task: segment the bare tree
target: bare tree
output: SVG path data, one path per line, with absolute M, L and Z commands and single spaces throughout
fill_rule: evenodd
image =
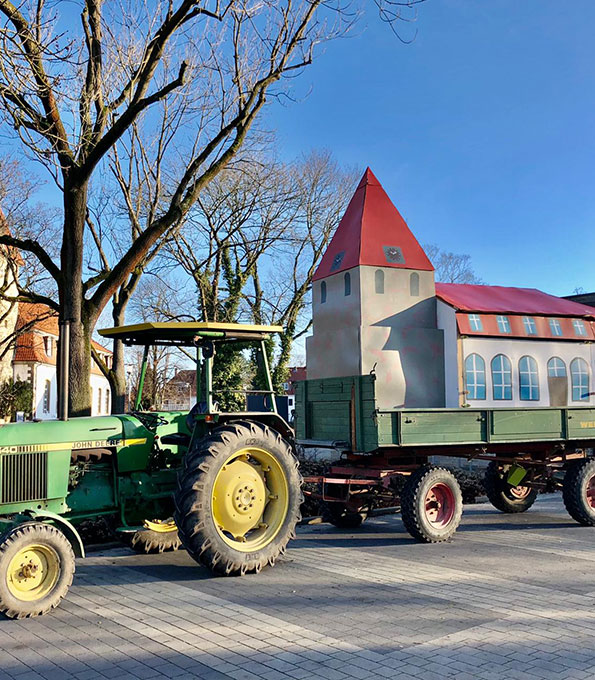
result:
M 285 381 L 294 340 L 308 331 L 311 321 L 303 312 L 309 298 L 312 278 L 324 251 L 345 210 L 357 179 L 357 172 L 341 169 L 327 151 L 308 154 L 292 164 L 283 164 L 264 157 L 249 165 L 222 173 L 203 193 L 189 219 L 166 247 L 166 254 L 183 268 L 194 284 L 197 292 L 197 309 L 188 304 L 180 306 L 176 313 L 204 320 L 236 321 L 248 320 L 254 323 L 279 325 L 284 328 L 276 352 L 271 351 L 273 378 L 277 386 Z
M 425 244 L 424 249 L 435 269 L 435 275 L 436 281 L 447 283 L 456 283 L 479 284 L 484 283 L 481 278 L 476 275 L 471 262 L 471 257 L 466 254 L 457 254 L 450 252 L 441 250 L 437 245 L 431 244 Z
M 61 320 L 71 322 L 69 405 L 73 416 L 90 412 L 90 386 L 91 336 L 99 314 L 162 239 L 186 215 L 206 185 L 236 156 L 269 95 L 281 93 L 280 80 L 311 63 L 316 44 L 343 33 L 353 19 L 340 0 L 186 0 L 139 3 L 132 0 L 104 4 L 99 0 L 80 0 L 80 29 L 74 27 L 70 17 L 73 4 L 0 0 L 0 105 L 4 132 L 16 136 L 28 153 L 48 169 L 62 195 L 63 217 L 59 262 L 38 238 L 20 238 L 7 234 L 0 235 L 0 243 L 32 253 L 56 282 Z M 106 156 L 120 145 L 135 122 L 175 97 L 186 97 L 190 102 L 170 153 L 170 185 L 154 216 L 108 269 L 105 265 L 97 272 L 86 271 L 85 260 L 90 181 L 105 169 Z

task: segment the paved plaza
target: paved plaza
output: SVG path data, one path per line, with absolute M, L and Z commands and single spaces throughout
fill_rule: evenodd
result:
M 205 680 L 274 680 L 287 679 L 364 680 L 369 678 L 489 680 L 595 678 L 595 531 L 577 526 L 564 512 L 559 495 L 542 496 L 531 511 L 521 516 L 502 515 L 487 504 L 466 506 L 462 526 L 452 543 L 428 546 L 414 543 L 406 534 L 397 515 L 370 520 L 354 533 L 323 525 L 302 527 L 285 558 L 273 569 L 243 578 L 216 578 L 194 564 L 184 552 L 155 556 L 138 556 L 124 548 L 108 550 L 78 561 L 74 586 L 61 608 L 48 616 L 23 621 L 0 620 L 0 679 L 104 679 L 201 678 Z

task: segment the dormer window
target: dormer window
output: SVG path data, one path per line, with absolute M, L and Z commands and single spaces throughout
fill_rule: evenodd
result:
M 53 351 L 53 338 L 50 336 L 43 336 L 44 350 L 45 354 L 49 357 L 52 357 Z
M 471 330 L 479 332 L 483 331 L 483 327 L 480 315 L 476 314 L 468 314 L 468 318 Z
M 497 322 L 499 331 L 504 334 L 510 334 L 511 330 L 509 320 L 507 316 L 498 315 L 497 318 Z
M 549 319 L 549 323 L 551 334 L 554 336 L 562 336 L 563 334 L 560 322 L 558 319 Z
M 525 330 L 528 335 L 537 335 L 537 330 L 535 320 L 531 317 L 523 317 L 523 322 Z
M 575 335 L 581 337 L 585 337 L 587 334 L 585 326 L 583 321 L 578 319 L 574 319 L 572 323 L 573 323 L 574 331 L 575 331 Z

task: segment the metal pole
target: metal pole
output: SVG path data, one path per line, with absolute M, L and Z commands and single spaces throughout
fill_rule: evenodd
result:
M 264 370 L 268 389 L 270 390 L 271 408 L 270 410 L 274 413 L 277 413 L 276 399 L 275 397 L 269 365 L 268 360 L 265 341 L 261 340 L 260 344 Z
M 144 350 L 142 363 L 141 370 L 139 378 L 138 388 L 136 397 L 134 410 L 136 411 L 140 410 L 142 395 L 145 379 L 147 367 L 148 359 L 148 355 L 150 347 L 149 345 L 146 345 Z
M 60 374 L 59 379 L 60 389 L 59 420 L 68 421 L 69 374 L 69 358 L 70 352 L 69 348 L 70 334 L 70 321 L 66 320 L 61 323 L 60 344 Z

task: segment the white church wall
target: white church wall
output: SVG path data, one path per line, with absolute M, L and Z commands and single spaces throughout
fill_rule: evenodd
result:
M 458 355 L 458 346 L 457 341 L 458 335 L 456 317 L 456 313 L 454 309 L 440 300 L 437 300 L 437 322 L 438 328 L 443 330 L 444 336 L 444 362 L 445 384 L 445 406 L 449 408 L 456 408 L 460 405 L 459 384 Z
M 513 339 L 477 337 L 466 337 L 461 340 L 463 347 L 463 363 L 470 354 L 478 354 L 485 361 L 486 387 L 486 400 L 467 399 L 468 405 L 480 408 L 485 407 L 493 408 L 550 406 L 550 396 L 547 365 L 550 358 L 557 357 L 565 362 L 568 384 L 568 405 L 584 405 L 595 404 L 594 386 L 595 358 L 592 344 L 572 342 L 533 341 L 522 339 Z M 512 400 L 494 400 L 493 395 L 493 382 L 490 368 L 492 359 L 499 354 L 507 356 L 512 366 Z M 535 358 L 538 369 L 539 400 L 520 400 L 519 389 L 519 360 L 526 355 Z M 570 366 L 573 358 L 580 358 L 587 362 L 590 372 L 589 380 L 590 396 L 588 401 L 572 401 L 572 389 L 570 371 Z M 465 369 L 464 365 L 458 368 L 464 373 Z
M 91 416 L 106 415 L 110 413 L 111 403 L 111 392 L 108 380 L 103 375 L 91 374 L 90 381 L 92 396 L 92 407 Z M 108 396 L 109 406 L 106 402 L 106 394 Z

